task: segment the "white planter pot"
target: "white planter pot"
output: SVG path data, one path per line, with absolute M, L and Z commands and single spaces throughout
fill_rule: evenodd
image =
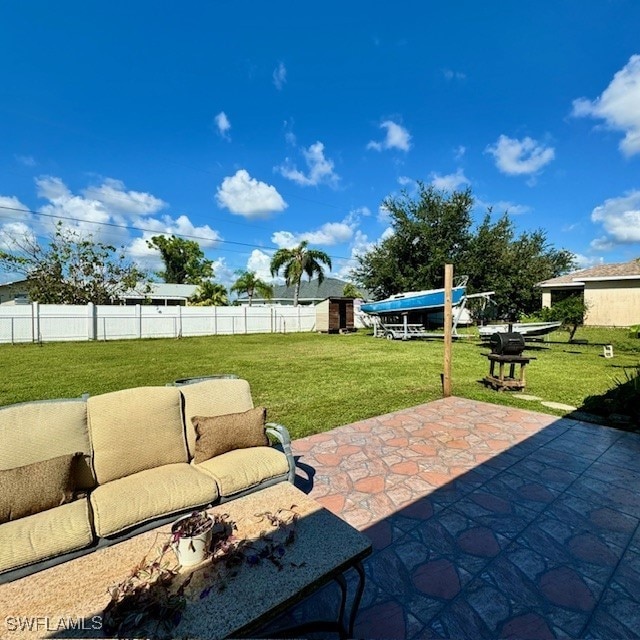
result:
M 210 548 L 212 540 L 212 527 L 206 531 L 194 537 L 184 537 L 179 539 L 174 543 L 173 547 L 181 566 L 186 567 L 196 565 L 204 561 Z M 175 527 L 183 518 L 180 518 L 173 526 Z

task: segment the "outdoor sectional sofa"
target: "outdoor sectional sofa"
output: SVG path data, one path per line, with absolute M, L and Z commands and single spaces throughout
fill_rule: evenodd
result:
M 194 509 L 230 500 L 284 480 L 293 482 L 295 470 L 287 429 L 279 425 L 264 422 L 264 409 L 254 407 L 248 382 L 229 376 L 173 386 L 133 388 L 84 398 L 23 403 L 0 408 L 0 582 L 6 582 L 113 543 L 173 519 Z M 199 420 L 201 425 L 198 438 L 194 424 Z

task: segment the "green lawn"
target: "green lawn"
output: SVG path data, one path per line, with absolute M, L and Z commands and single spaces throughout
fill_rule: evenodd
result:
M 367 331 L 349 335 L 281 334 L 100 342 L 0 345 L 3 376 L 0 380 L 0 406 L 27 400 L 78 396 L 86 391 L 92 395 L 135 386 L 162 385 L 178 378 L 218 373 L 233 373 L 250 381 L 255 402 L 269 407 L 268 419 L 286 424 L 295 438 L 360 419 L 411 406 L 441 397 L 442 343 L 438 341 L 389 341 L 372 338 Z M 586 395 L 601 393 L 613 386 L 615 378 L 624 378 L 623 368 L 637 365 L 640 360 L 640 340 L 628 339 L 626 330 L 580 330 L 575 337 L 589 339 L 589 345 L 568 345 L 566 332 L 555 332 L 550 341 L 528 352 L 537 358 L 527 367 L 527 392 L 549 400 L 579 406 Z M 489 351 L 474 340 L 454 342 L 452 382 L 454 395 L 553 413 L 539 405 L 485 388 L 478 381 L 488 373 L 488 360 L 480 354 Z M 598 343 L 613 344 L 616 357 L 605 361 Z

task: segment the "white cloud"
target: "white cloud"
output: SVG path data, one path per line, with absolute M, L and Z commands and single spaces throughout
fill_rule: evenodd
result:
M 29 167 L 34 167 L 38 164 L 33 157 L 29 155 L 16 155 L 15 157 L 16 161 L 24 166 Z
M 0 213 L 3 217 L 20 218 L 30 217 L 28 209 L 16 196 L 0 196 Z
M 491 209 L 494 214 L 508 213 L 512 215 L 519 215 L 527 213 L 532 210 L 531 206 L 514 203 L 510 201 L 501 200 L 493 202 L 486 201 L 479 198 L 476 198 L 474 204 L 475 207 L 483 210 Z
M 300 242 L 305 241 L 313 245 L 321 245 L 330 246 L 349 241 L 353 235 L 353 226 L 344 222 L 326 223 L 316 230 L 296 234 L 286 231 L 280 231 L 273 233 L 271 239 L 274 244 L 281 248 L 291 248 L 297 246 Z
M 616 246 L 610 239 L 605 236 L 594 239 L 595 240 L 591 241 L 590 246 L 593 250 L 600 251 L 610 251 Z
M 271 275 L 270 268 L 271 256 L 258 249 L 254 249 L 247 261 L 246 270 L 255 272 L 257 277 L 267 282 L 274 280 Z
M 287 231 L 278 231 L 272 234 L 271 238 L 272 242 L 280 248 L 292 248 L 305 241 L 312 245 L 320 245 L 331 246 L 348 242 L 354 236 L 362 218 L 371 216 L 371 211 L 366 207 L 360 207 L 350 211 L 341 222 L 331 222 L 325 223 L 317 229 L 310 231 L 298 233 L 294 233 Z
M 252 178 L 246 170 L 241 169 L 233 176 L 225 177 L 222 183 L 217 189 L 216 200 L 220 208 L 227 208 L 232 213 L 251 219 L 267 217 L 271 213 L 284 210 L 288 206 L 275 187 Z
M 297 183 L 302 186 L 316 186 L 322 183 L 335 187 L 341 178 L 334 172 L 334 164 L 332 160 L 324 156 L 324 144 L 318 141 L 306 149 L 301 149 L 308 169 L 307 175 L 301 171 L 287 158 L 283 164 L 275 168 L 282 176 Z
M 588 256 L 574 252 L 574 256 L 576 263 L 578 269 L 584 269 L 593 267 L 604 263 L 604 257 Z
M 227 116 L 223 110 L 215 116 L 214 121 L 218 130 L 219 135 L 224 139 L 230 141 L 231 139 L 228 133 L 231 128 L 230 122 Z
M 214 260 L 212 265 L 214 273 L 214 278 L 216 282 L 221 284 L 228 289 L 236 281 L 237 277 L 233 269 L 228 266 L 224 257 L 217 258 L 219 259 Z
M 435 173 L 431 173 L 431 184 L 435 189 L 447 191 L 454 191 L 458 189 L 462 186 L 470 184 L 470 180 L 464 175 L 464 171 L 460 168 L 453 174 L 442 175 Z
M 382 223 L 387 224 L 391 219 L 390 213 L 388 208 L 384 204 L 380 204 L 378 209 L 377 220 Z
M 282 90 L 283 87 L 286 82 L 287 71 L 284 63 L 280 62 L 276 68 L 273 72 L 273 84 L 278 90 Z
M 381 123 L 380 128 L 386 129 L 386 135 L 383 141 L 370 141 L 367 145 L 367 149 L 373 149 L 379 151 L 390 149 L 398 149 L 407 152 L 411 147 L 411 136 L 407 129 L 391 120 L 387 120 Z
M 123 181 L 108 178 L 99 186 L 92 186 L 85 189 L 82 193 L 86 198 L 100 202 L 112 212 L 119 212 L 129 214 L 144 214 L 155 213 L 166 207 L 167 203 L 160 199 L 146 192 L 126 191 Z
M 451 69 L 443 69 L 443 74 L 446 80 L 450 81 L 455 80 L 466 80 L 466 74 L 459 71 L 455 71 Z
M 488 145 L 485 151 L 493 155 L 498 169 L 508 175 L 531 175 L 537 173 L 546 165 L 554 159 L 555 153 L 554 149 L 527 137 L 521 140 L 510 138 L 504 135 L 500 135 L 495 145 Z
M 465 155 L 466 151 L 466 147 L 462 145 L 459 145 L 454 151 L 454 159 L 457 161 L 461 160 L 464 155 Z
M 640 152 L 640 55 L 633 55 L 625 66 L 615 74 L 609 85 L 598 98 L 592 101 L 586 98 L 574 99 L 572 115 L 576 117 L 591 117 L 604 120 L 607 127 L 624 132 L 624 137 L 618 146 L 625 155 L 630 156 Z
M 640 190 L 633 190 L 621 197 L 608 199 L 601 205 L 593 209 L 590 217 L 593 222 L 602 224 L 607 236 L 596 240 L 596 245 L 591 246 L 601 247 L 605 245 L 635 243 L 640 243 Z

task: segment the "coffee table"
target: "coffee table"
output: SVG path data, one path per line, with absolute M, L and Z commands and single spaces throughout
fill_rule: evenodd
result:
M 296 539 L 286 550 L 280 571 L 272 562 L 264 561 L 252 567 L 247 562 L 239 567 L 236 575 L 225 580 L 225 588 L 221 591 L 214 585 L 206 597 L 200 597 L 203 586 L 207 586 L 208 562 L 193 568 L 181 569 L 181 577 L 195 574 L 186 592 L 187 604 L 179 624 L 172 632 L 172 636 L 219 638 L 252 634 L 297 602 L 333 579 L 341 588 L 341 599 L 337 620 L 306 623 L 288 633 L 303 633 L 308 630 L 335 631 L 342 637 L 350 637 L 364 586 L 364 573 L 361 562 L 371 551 L 371 544 L 365 536 L 287 482 L 283 482 L 214 508 L 209 511 L 227 514 L 237 525 L 236 538 L 241 539 L 256 539 L 266 526 L 255 514 L 293 508 L 300 516 L 295 528 Z M 123 580 L 150 550 L 167 539 L 171 526 L 165 526 L 13 582 L 0 585 L 0 610 L 6 618 L 0 621 L 0 637 L 18 637 L 12 632 L 20 628 L 19 637 L 41 637 L 99 636 L 103 633 L 101 613 L 110 600 L 107 589 Z M 358 582 L 351 606 L 347 607 L 348 592 L 344 574 L 352 568 L 357 572 Z

